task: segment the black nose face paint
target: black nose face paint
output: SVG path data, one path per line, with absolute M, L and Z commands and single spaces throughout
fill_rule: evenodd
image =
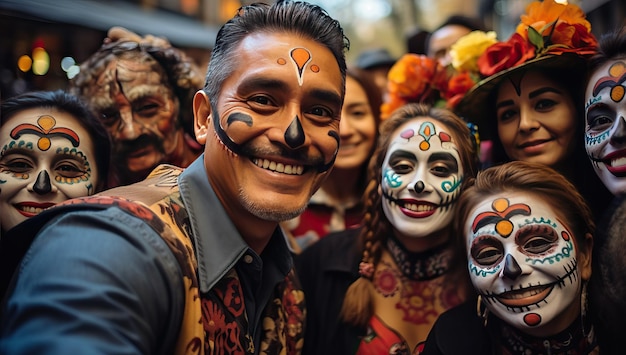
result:
M 420 180 L 421 181 L 417 181 L 414 186 L 415 192 L 420 193 L 425 189 L 425 186 L 424 182 Z
M 286 142 L 290 147 L 294 149 L 299 147 L 304 144 L 305 139 L 305 135 L 301 124 L 298 116 L 296 116 L 285 132 L 284 137 Z
M 33 187 L 33 190 L 37 193 L 41 195 L 48 194 L 51 190 L 51 183 L 50 178 L 48 172 L 44 170 L 39 173 L 36 181 Z

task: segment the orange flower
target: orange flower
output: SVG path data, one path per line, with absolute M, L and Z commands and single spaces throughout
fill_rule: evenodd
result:
M 582 24 L 576 24 L 572 25 L 564 23 L 557 24 L 557 26 L 551 38 L 550 43 L 547 49 L 547 53 L 554 54 L 560 54 L 566 52 L 573 52 L 582 56 L 595 54 L 597 45 L 597 41 L 594 35 L 587 31 L 587 30 Z
M 444 92 L 443 97 L 446 101 L 446 108 L 452 109 L 459 103 L 464 96 L 476 83 L 472 75 L 468 72 L 463 72 L 455 74 L 451 77 L 448 83 L 447 90 Z
M 586 28 L 587 32 L 591 32 L 591 24 L 585 18 L 585 14 L 580 7 L 570 4 L 563 4 L 557 3 L 553 0 L 544 0 L 543 2 L 535 1 L 528 5 L 526 10 L 526 14 L 521 16 L 521 23 L 517 26 L 516 33 L 519 33 L 522 37 L 527 38 L 528 26 L 532 27 L 542 35 L 546 37 L 551 29 L 550 25 L 547 29 L 546 25 L 558 19 L 557 24 L 566 23 L 571 25 L 580 24 Z
M 409 102 L 423 102 L 433 104 L 438 99 L 440 91 L 446 90 L 447 84 L 447 75 L 445 69 L 434 59 L 421 55 L 413 54 L 409 53 L 404 55 L 393 65 L 388 74 L 388 96 L 381 108 L 381 118 L 385 119 L 397 108 Z

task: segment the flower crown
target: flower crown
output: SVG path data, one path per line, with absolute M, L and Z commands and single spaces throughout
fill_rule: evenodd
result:
M 468 90 L 472 88 L 480 79 L 476 62 L 480 54 L 489 46 L 497 42 L 495 32 L 474 31 L 458 40 L 455 45 L 456 51 L 451 50 L 452 60 L 452 66 L 444 67 L 436 60 L 427 56 L 408 53 L 403 56 L 393 65 L 388 74 L 388 94 L 381 108 L 381 118 L 385 119 L 396 109 L 408 103 L 427 103 L 437 107 L 445 107 L 452 110 L 458 104 Z
M 518 25 L 515 32 L 507 41 L 497 42 L 487 47 L 481 55 L 477 58 L 476 67 L 481 76 L 485 78 L 506 70 L 519 66 L 531 60 L 543 57 L 573 53 L 582 57 L 593 55 L 596 51 L 597 43 L 595 36 L 591 32 L 591 24 L 586 20 L 585 15 L 581 8 L 573 4 L 564 4 L 558 3 L 553 0 L 531 2 L 526 9 L 526 13 L 520 17 L 521 21 Z

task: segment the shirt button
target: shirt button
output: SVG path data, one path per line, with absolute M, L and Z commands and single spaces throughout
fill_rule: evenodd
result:
M 245 255 L 244 258 L 244 262 L 248 264 L 251 264 L 253 261 L 253 257 L 250 255 Z

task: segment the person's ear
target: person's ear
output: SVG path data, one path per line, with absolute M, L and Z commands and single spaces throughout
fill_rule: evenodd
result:
M 592 255 L 593 241 L 593 237 L 590 233 L 586 233 L 585 236 L 584 241 L 580 247 L 579 255 L 579 265 L 581 272 L 581 278 L 584 280 L 589 280 L 591 276 L 592 272 Z
M 209 98 L 203 90 L 198 90 L 194 96 L 193 102 L 194 124 L 194 131 L 196 138 L 197 142 L 203 145 L 206 143 L 208 129 L 211 119 L 211 107 Z

